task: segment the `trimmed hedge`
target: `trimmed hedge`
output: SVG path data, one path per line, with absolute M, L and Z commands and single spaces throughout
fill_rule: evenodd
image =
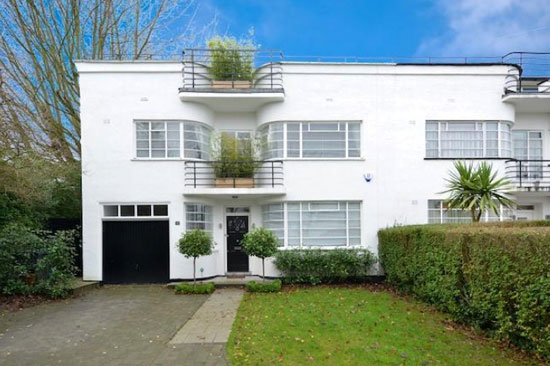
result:
M 66 297 L 69 293 L 76 269 L 74 262 L 76 251 L 72 245 L 76 231 L 59 231 L 54 234 L 47 231 L 38 230 L 18 224 L 8 224 L 0 230 L 0 293 L 4 295 L 13 295 L 42 294 L 52 298 L 59 298 Z
M 416 295 L 421 299 L 451 314 L 455 320 L 488 331 L 494 336 L 536 353 L 545 358 L 550 358 L 550 229 L 548 221 L 533 221 L 466 225 L 429 225 L 396 227 L 379 231 L 379 257 L 387 275 L 387 281 L 402 290 Z
M 281 290 L 282 284 L 280 280 L 273 280 L 275 281 L 267 282 L 263 282 L 249 281 L 246 285 L 246 289 L 250 292 L 269 293 L 273 293 L 278 292 Z
M 174 291 L 177 294 L 211 294 L 215 289 L 215 285 L 211 281 L 207 283 L 194 284 L 192 283 L 182 283 L 175 286 Z
M 276 253 L 274 262 L 277 268 L 282 272 L 284 281 L 290 283 L 306 283 L 315 285 L 322 283 L 332 283 L 350 281 L 360 281 L 365 279 L 371 266 L 375 263 L 376 259 L 370 251 L 362 249 L 335 249 L 331 250 L 315 249 L 297 249 L 295 250 L 281 250 Z

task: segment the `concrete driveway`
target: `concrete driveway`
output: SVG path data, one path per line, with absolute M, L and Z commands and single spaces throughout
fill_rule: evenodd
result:
M 167 344 L 170 340 L 208 297 L 207 295 L 191 295 L 177 296 L 163 286 L 145 285 L 143 286 L 106 286 L 79 297 L 62 301 L 43 304 L 16 312 L 0 314 L 0 365 L 208 365 L 217 366 L 226 365 L 224 344 Z

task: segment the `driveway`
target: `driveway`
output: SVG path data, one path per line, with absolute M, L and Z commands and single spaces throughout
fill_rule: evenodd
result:
M 105 286 L 79 297 L 58 302 L 47 303 L 16 312 L 0 314 L 0 365 L 208 365 L 217 366 L 226 365 L 224 344 L 217 343 L 203 344 L 168 344 L 170 340 L 203 303 L 209 297 L 205 295 L 191 295 L 177 296 L 162 286 L 148 285 L 144 286 Z

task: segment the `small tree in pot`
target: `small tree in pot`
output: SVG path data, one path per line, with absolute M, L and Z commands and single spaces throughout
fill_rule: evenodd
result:
M 193 258 L 193 283 L 197 282 L 196 281 L 196 258 L 198 257 L 212 254 L 212 240 L 210 236 L 204 231 L 200 229 L 194 229 L 184 233 L 179 241 L 179 251 L 187 258 Z
M 272 231 L 262 227 L 260 227 L 249 232 L 245 235 L 241 243 L 242 247 L 246 254 L 257 257 L 262 259 L 262 276 L 265 280 L 265 258 L 272 257 L 277 251 L 278 238 L 276 236 Z
M 213 137 L 211 155 L 214 161 L 213 167 L 216 180 L 215 183 L 216 187 L 231 187 L 250 188 L 254 187 L 254 175 L 257 165 L 255 161 L 256 153 L 255 141 L 251 139 L 238 139 L 232 136 L 222 133 L 221 135 Z
M 215 88 L 250 88 L 254 77 L 253 58 L 256 47 L 251 40 L 240 41 L 232 37 L 224 37 L 216 36 L 207 41 L 207 46 L 210 53 L 211 60 L 209 68 L 209 72 L 213 80 L 212 85 Z

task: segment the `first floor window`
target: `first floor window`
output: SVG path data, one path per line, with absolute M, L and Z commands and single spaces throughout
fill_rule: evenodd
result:
M 291 247 L 324 247 L 360 245 L 361 237 L 360 203 L 343 201 L 314 201 L 310 202 L 292 202 L 267 205 L 263 206 L 264 218 L 264 226 L 273 230 L 285 245 Z
M 471 214 L 469 210 L 453 209 L 449 209 L 443 200 L 428 200 L 428 223 L 433 223 L 437 224 L 446 223 L 467 223 L 471 222 Z M 492 211 L 487 210 L 483 214 L 480 221 L 502 221 L 511 220 L 513 212 L 509 208 L 500 207 L 498 216 Z
M 209 156 L 210 141 L 211 129 L 205 125 L 196 122 L 186 121 L 139 121 L 135 123 L 136 133 L 136 158 L 143 158 L 187 158 L 202 159 L 207 160 Z
M 508 158 L 512 156 L 510 123 L 499 121 L 428 121 L 426 124 L 426 157 L 431 158 Z
M 268 124 L 260 128 L 259 133 L 261 138 L 263 157 L 267 159 L 276 158 L 347 158 L 360 157 L 360 122 L 316 122 L 276 122 Z
M 186 225 L 186 230 L 200 229 L 212 235 L 212 210 L 212 206 L 207 205 L 199 203 L 185 203 Z

